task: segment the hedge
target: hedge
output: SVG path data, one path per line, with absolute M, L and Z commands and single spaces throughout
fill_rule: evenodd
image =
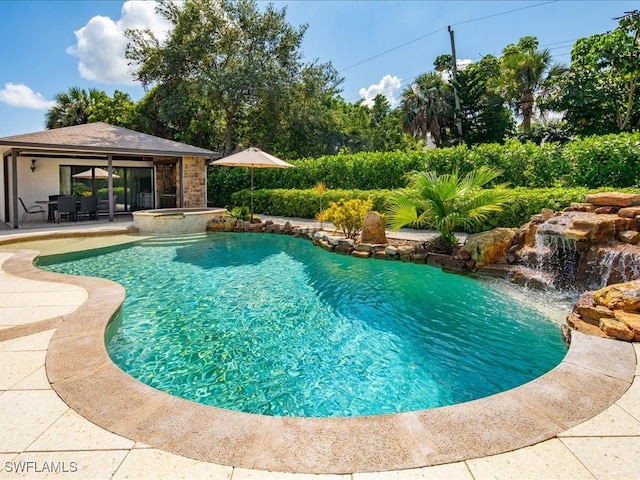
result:
M 254 191 L 254 210 L 260 214 L 286 217 L 313 218 L 320 209 L 320 201 L 325 209 L 331 201 L 355 199 L 365 200 L 369 198 L 373 201 L 373 209 L 382 213 L 386 211 L 391 190 L 328 190 L 320 197 L 314 189 L 296 190 L 276 189 Z M 474 233 L 498 227 L 518 227 L 529 221 L 531 216 L 541 212 L 544 207 L 558 212 L 574 202 L 583 202 L 586 194 L 612 190 L 609 188 L 590 189 L 583 187 L 566 188 L 562 187 L 533 189 L 521 187 L 510 189 L 505 189 L 506 205 L 502 212 L 492 215 L 481 227 L 467 232 Z M 250 200 L 250 190 L 243 190 L 232 195 L 232 206 L 248 205 Z M 640 193 L 640 188 L 624 188 L 615 190 L 630 193 Z
M 433 170 L 441 174 L 457 169 L 463 174 L 481 165 L 501 168 L 505 171 L 496 183 L 507 182 L 513 187 L 545 188 L 559 186 L 597 188 L 603 186 L 619 188 L 637 186 L 640 182 L 640 133 L 625 133 L 614 135 L 587 137 L 562 145 L 548 143 L 541 146 L 512 139 L 503 144 L 485 144 L 470 148 L 465 145 L 424 151 L 357 153 L 291 161 L 295 168 L 285 169 L 255 169 L 255 185 L 257 189 L 311 189 L 319 182 L 324 182 L 329 189 L 359 190 L 394 189 L 406 186 L 406 173 L 416 170 Z M 208 197 L 211 205 L 226 206 L 230 204 L 232 194 L 250 186 L 250 169 L 244 168 L 208 167 Z

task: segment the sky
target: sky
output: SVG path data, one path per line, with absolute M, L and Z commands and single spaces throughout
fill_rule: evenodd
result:
M 577 39 L 612 30 L 618 24 L 615 18 L 640 7 L 640 2 L 610 0 L 470 1 L 454 0 L 427 1 L 413 0 L 290 0 L 271 2 L 278 8 L 287 8 L 287 21 L 294 26 L 308 24 L 301 51 L 307 61 L 331 62 L 343 78 L 341 95 L 350 103 L 363 99 L 366 103 L 382 92 L 395 107 L 402 92 L 418 74 L 433 71 L 433 62 L 438 55 L 452 52 L 448 26 L 454 31 L 456 54 L 459 61 L 475 62 L 488 53 L 499 57 L 503 48 L 527 35 L 537 36 L 541 48 L 548 48 L 557 62 L 569 64 L 571 48 Z M 95 88 L 112 95 L 115 89 L 126 92 L 137 102 L 145 91 L 131 79 L 131 69 L 124 56 L 126 41 L 123 33 L 125 28 L 151 28 L 161 39 L 170 26 L 155 13 L 155 1 L 89 0 L 0 0 L 0 17 L 3 21 L 0 31 L 0 137 L 44 130 L 45 112 L 52 106 L 55 93 L 68 91 L 70 87 Z M 263 8 L 268 2 L 257 1 Z

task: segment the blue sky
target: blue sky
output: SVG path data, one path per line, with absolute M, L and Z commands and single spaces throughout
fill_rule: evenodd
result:
M 278 8 L 286 6 L 289 24 L 309 24 L 303 45 L 303 52 L 308 60 L 330 61 L 344 78 L 342 96 L 350 102 L 382 92 L 394 101 L 416 75 L 433 70 L 433 61 L 438 54 L 451 53 L 447 26 L 451 25 L 455 33 L 457 58 L 476 61 L 486 54 L 499 55 L 505 46 L 526 35 L 537 36 L 541 47 L 549 48 L 557 61 L 569 64 L 571 48 L 576 39 L 611 30 L 618 24 L 613 18 L 640 7 L 638 2 L 609 0 L 506 1 L 400 1 L 299 0 L 273 2 Z M 152 1 L 110 1 L 0 0 L 0 16 L 3 20 L 0 35 L 0 137 L 43 130 L 46 111 L 55 94 L 75 86 L 101 89 L 112 95 L 115 89 L 127 92 L 138 101 L 145 92 L 128 77 L 123 52 L 125 43 L 122 28 L 147 26 L 161 33 L 167 26 L 155 15 Z

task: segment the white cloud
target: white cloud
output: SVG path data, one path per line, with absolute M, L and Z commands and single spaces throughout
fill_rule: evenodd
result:
M 466 69 L 469 65 L 473 63 L 474 62 L 470 59 L 457 59 L 456 62 L 457 70 L 460 71 Z M 451 78 L 451 72 L 448 70 L 443 70 L 440 74 L 440 75 L 443 80 L 448 82 Z
M 56 103 L 53 101 L 49 101 L 39 93 L 34 92 L 31 88 L 23 84 L 6 83 L 4 88 L 0 90 L 0 101 L 12 106 L 42 110 L 50 109 Z
M 125 56 L 125 50 L 128 41 L 123 33 L 128 28 L 149 28 L 161 42 L 166 36 L 170 25 L 165 19 L 157 14 L 155 1 L 139 1 L 132 0 L 124 2 L 121 13 L 121 18 L 116 21 L 104 16 L 96 16 L 90 19 L 88 23 L 75 32 L 77 43 L 66 50 L 68 54 L 76 56 L 80 59 L 78 69 L 81 76 L 86 79 L 108 84 L 134 84 L 131 75 L 131 69 Z
M 371 85 L 367 88 L 362 88 L 359 90 L 359 94 L 363 100 L 363 104 L 370 107 L 373 106 L 374 98 L 379 94 L 385 96 L 393 108 L 396 107 L 399 101 L 393 94 L 401 88 L 401 81 L 399 77 L 386 74 L 378 84 Z

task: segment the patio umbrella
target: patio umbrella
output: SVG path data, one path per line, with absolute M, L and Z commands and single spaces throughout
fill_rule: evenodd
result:
M 295 166 L 286 162 L 255 147 L 252 147 L 245 150 L 220 159 L 212 162 L 211 165 L 227 166 L 232 167 L 251 167 L 251 185 L 250 196 L 251 200 L 250 204 L 251 222 L 253 219 L 253 201 L 254 179 L 254 168 L 290 168 Z
M 71 176 L 74 178 L 83 179 L 90 179 L 94 178 L 92 174 L 92 168 L 77 174 Z M 108 172 L 101 168 L 96 168 L 93 169 L 95 172 L 95 178 L 98 179 L 108 179 Z M 117 174 L 113 174 L 112 177 L 118 179 L 116 178 L 121 178 Z

